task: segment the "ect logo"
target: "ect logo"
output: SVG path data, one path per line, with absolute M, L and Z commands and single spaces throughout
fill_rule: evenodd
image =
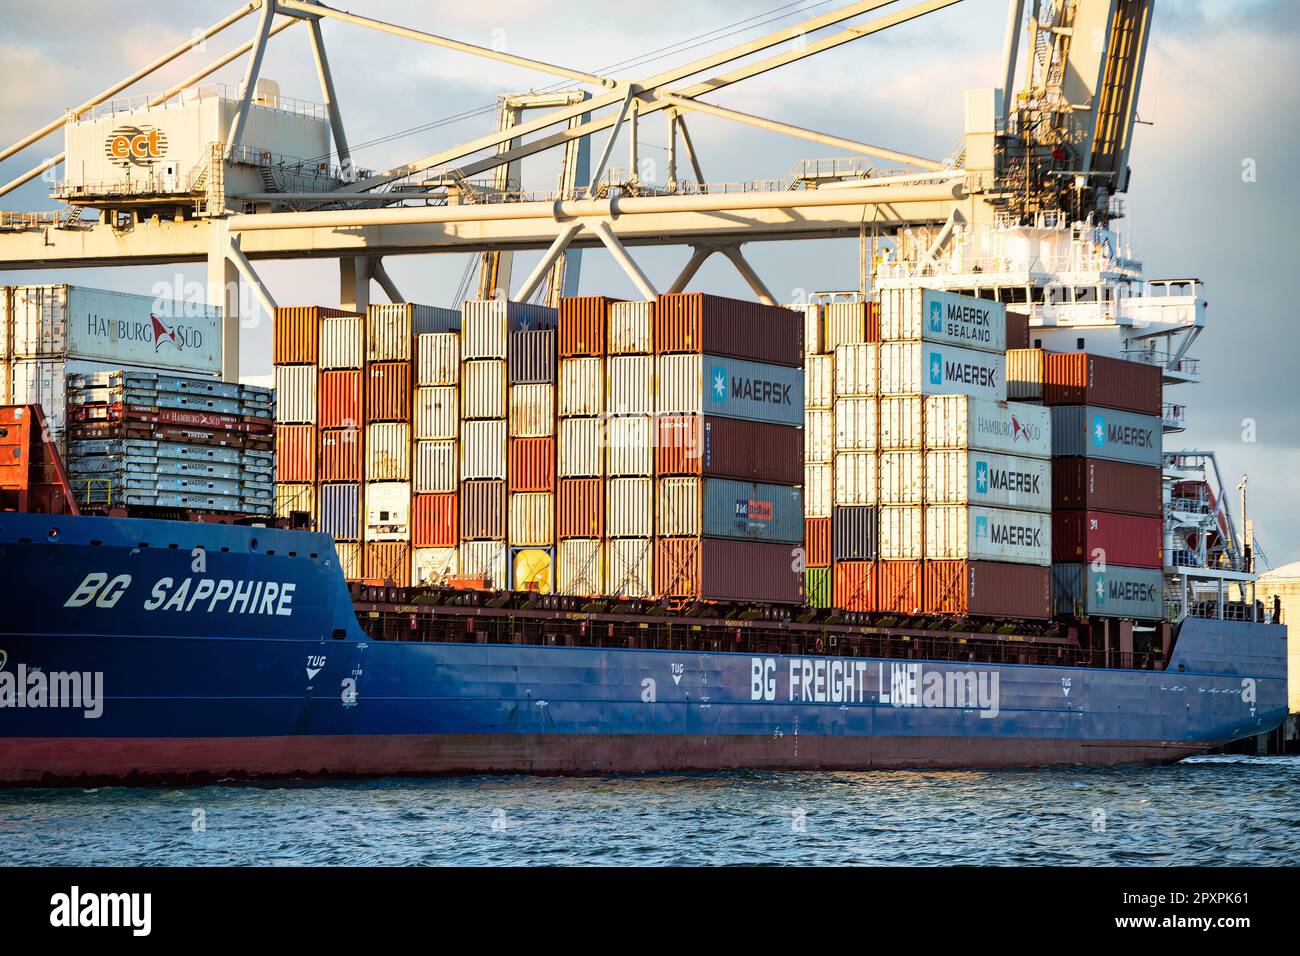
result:
M 166 136 L 160 129 L 153 127 L 122 126 L 113 130 L 105 141 L 106 157 L 114 164 L 124 166 L 145 166 L 150 165 L 164 156 L 168 146 Z
M 1102 447 L 1106 445 L 1107 441 L 1107 433 L 1106 422 L 1104 416 L 1098 415 L 1094 417 L 1092 432 L 1093 444 L 1098 447 Z
M 934 301 L 930 303 L 929 314 L 929 331 L 936 334 L 942 332 L 943 323 L 941 302 Z
M 977 461 L 975 469 L 975 490 L 977 494 L 986 495 L 989 490 L 989 468 L 987 462 L 983 461 Z
M 931 385 L 943 385 L 943 371 L 942 358 L 938 352 L 931 352 L 928 359 L 929 365 L 929 381 Z
M 719 366 L 714 366 L 711 370 L 711 392 L 712 400 L 717 403 L 725 403 L 727 400 L 727 388 L 728 376 L 725 367 Z

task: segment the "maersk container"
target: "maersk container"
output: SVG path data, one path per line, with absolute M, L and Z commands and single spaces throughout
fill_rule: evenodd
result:
M 795 485 L 803 482 L 803 436 L 799 429 L 784 425 L 710 416 L 688 415 L 663 415 L 656 419 L 655 448 L 655 470 L 658 475 L 700 475 Z
M 319 531 L 339 541 L 353 542 L 362 540 L 361 486 L 355 483 L 322 484 L 318 489 L 319 513 Z
M 402 541 L 366 541 L 363 548 L 363 580 L 382 583 L 387 586 L 404 587 L 409 585 L 411 566 L 411 549 L 409 543 Z
M 1089 405 L 1115 409 L 1139 415 L 1158 416 L 1162 411 L 1162 394 L 1163 366 L 1129 361 L 1083 352 L 1048 355 L 1045 360 L 1043 399 L 1046 405 Z
M 460 414 L 463 419 L 505 419 L 507 412 L 506 398 L 507 388 L 506 363 L 498 360 L 477 360 L 465 362 L 462 367 L 462 383 L 460 389 Z
M 508 586 L 508 563 L 507 546 L 504 541 L 462 541 L 459 550 L 460 578 L 472 581 L 481 581 L 484 587 L 490 590 L 505 590 Z
M 510 385 L 543 384 L 555 382 L 557 356 L 556 351 L 557 332 L 553 328 L 512 332 L 508 336 L 508 376 Z
M 658 538 L 655 543 L 655 589 L 663 596 L 703 601 L 799 604 L 803 602 L 803 574 L 793 568 L 792 548 L 789 544 L 760 541 L 705 538 Z
M 461 353 L 463 359 L 489 358 L 508 359 L 508 333 L 514 331 L 556 328 L 559 313 L 553 308 L 498 299 L 464 301 L 461 310 Z
M 879 552 L 879 513 L 876 507 L 840 507 L 835 509 L 831 520 L 832 556 L 834 561 L 876 560 Z
M 612 476 L 650 476 L 654 474 L 655 455 L 654 438 L 654 419 L 648 415 L 634 415 L 606 419 L 606 432 L 608 449 L 606 463 L 606 472 Z
M 500 420 L 462 421 L 461 428 L 461 445 L 460 476 L 461 480 L 480 479 L 504 480 L 506 476 L 506 421 Z
M 877 456 L 869 451 L 837 454 L 833 465 L 834 479 L 834 489 L 833 498 L 835 506 L 866 506 L 876 504 L 878 500 L 877 477 Z
M 563 359 L 559 365 L 559 416 L 564 417 L 593 416 L 603 414 L 605 405 L 604 359 L 588 357 Z
M 626 354 L 653 354 L 654 301 L 616 301 L 611 303 L 609 309 L 608 350 L 611 355 Z
M 1155 569 L 1107 565 L 1103 568 L 1086 563 L 1057 563 L 1052 566 L 1052 588 L 1056 614 L 1078 617 L 1111 617 L 1136 620 L 1161 620 L 1165 619 L 1163 571 Z
M 606 407 L 610 415 L 652 415 L 655 411 L 654 380 L 655 361 L 654 356 L 612 356 L 606 364 Z
M 804 503 L 805 515 L 811 518 L 816 517 L 827 518 L 831 517 L 834 497 L 833 468 L 830 464 L 809 463 L 804 466 Z
M 654 479 L 643 477 L 610 478 L 606 483 L 604 491 L 606 501 L 605 534 L 609 537 L 650 537 L 654 532 Z
M 420 440 L 451 440 L 457 437 L 459 430 L 459 395 L 455 386 L 417 387 L 415 394 L 415 439 Z
M 834 354 L 835 394 L 837 398 L 858 397 L 871 397 L 878 394 L 879 385 L 878 374 L 879 346 L 867 344 L 843 345 L 836 349 Z
M 457 310 L 407 303 L 370 305 L 366 315 L 366 351 L 367 361 L 411 360 L 413 337 L 418 334 L 449 332 L 460 327 L 461 317 Z
M 926 453 L 925 468 L 925 504 L 967 504 L 1050 513 L 1052 509 L 1052 463 L 1046 460 L 978 451 L 935 451 Z
M 1051 563 L 1053 532 L 1051 515 L 1033 512 L 972 506 L 933 506 L 925 509 L 924 556 L 932 561 L 946 559 L 1003 562 L 1046 566 Z
M 414 547 L 421 548 L 435 547 L 450 548 L 455 546 L 459 539 L 459 499 L 456 493 L 437 494 L 415 494 L 412 500 L 412 543 Z
M 802 316 L 788 309 L 699 293 L 670 293 L 658 296 L 655 313 L 655 348 L 658 353 L 700 353 L 760 363 L 800 367 L 803 355 Z
M 456 333 L 427 333 L 415 336 L 416 370 L 416 384 L 420 386 L 449 386 L 458 384 L 460 365 L 460 335 Z
M 600 418 L 561 418 L 558 427 L 558 476 L 563 477 L 598 477 L 604 475 L 605 443 L 605 420 Z
M 570 596 L 593 597 L 605 595 L 604 578 L 604 548 L 601 539 L 585 538 L 560 539 L 557 546 L 557 593 Z
M 1041 406 L 1017 402 L 995 402 L 957 395 L 953 396 L 931 396 L 924 399 L 925 417 L 925 444 L 928 449 L 979 450 L 1035 458 L 1047 458 L 1054 454 L 1052 412 Z
M 550 547 L 555 541 L 555 497 L 553 493 L 514 493 L 509 495 L 509 514 L 508 537 L 510 544 L 515 547 Z
M 1048 619 L 1052 616 L 1052 576 L 1050 567 L 1011 563 L 953 560 L 931 560 L 923 563 L 923 609 L 926 614 L 989 618 L 999 621 Z
M 307 483 L 289 483 L 277 482 L 275 489 L 275 513 L 277 517 L 288 518 L 292 512 L 304 513 L 314 520 L 316 515 L 316 485 Z
M 1002 401 L 1006 398 L 1005 371 L 1005 355 L 933 343 L 891 342 L 880 345 L 880 393 L 886 395 L 968 394 L 980 398 Z
M 509 433 L 511 437 L 528 438 L 548 437 L 555 435 L 555 386 L 550 384 L 524 384 L 511 386 L 509 396 Z
M 1052 494 L 1053 508 L 1059 510 L 1090 510 L 1156 516 L 1163 515 L 1162 484 L 1162 468 L 1097 459 L 1079 458 L 1057 458 L 1052 461 Z
M 317 420 L 317 367 L 313 365 L 275 366 L 276 396 L 276 422 L 283 424 L 314 424 Z
M 810 408 L 805 410 L 804 447 L 804 458 L 806 462 L 817 463 L 828 463 L 832 460 L 836 443 L 835 413 L 831 410 Z
M 803 537 L 803 511 L 801 490 L 796 487 L 712 478 L 671 477 L 660 479 L 655 512 L 657 523 L 656 534 L 663 536 L 699 536 L 799 544 Z
M 661 414 L 704 414 L 798 426 L 803 424 L 804 403 L 802 370 L 714 356 L 686 354 L 658 356 L 656 382 L 656 413 Z
M 1005 305 L 997 301 L 936 290 L 913 288 L 881 290 L 879 294 L 881 337 L 885 342 L 928 342 L 1001 354 L 1007 349 Z
M 919 397 L 884 396 L 880 399 L 877 413 L 879 434 L 878 447 L 883 451 L 917 450 L 921 448 L 925 437 L 923 425 L 923 400 Z
M 1009 349 L 1007 353 L 1007 384 L 1009 400 L 1022 401 L 1042 401 L 1044 370 L 1046 351 L 1040 348 L 1025 348 L 1021 349 Z
M 452 579 L 460 576 L 459 551 L 457 547 L 425 548 L 415 547 L 412 551 L 412 584 L 416 586 L 434 587 L 447 585 Z
M 911 451 L 882 452 L 877 463 L 878 485 L 878 502 L 887 505 L 918 505 L 923 503 L 924 483 L 924 457 L 921 452 Z
M 1162 443 L 1163 426 L 1161 417 L 1141 415 L 1109 408 L 1090 406 L 1055 406 L 1050 409 L 1051 419 L 1052 456 L 1057 457 L 1088 457 L 1156 467 L 1163 465 Z
M 899 560 L 918 561 L 923 557 L 924 524 L 921 506 L 887 506 L 879 509 L 879 554 L 881 559 L 891 561 Z
M 363 344 L 364 322 L 360 315 L 341 315 L 322 318 L 320 325 L 319 364 L 322 369 L 361 369 L 364 364 L 364 351 Z
M 605 558 L 604 567 L 606 588 L 609 595 L 636 598 L 651 597 L 654 593 L 654 560 L 652 540 L 648 538 L 613 538 L 605 540 L 604 551 Z
M 1103 512 L 1057 511 L 1052 516 L 1052 559 L 1058 563 L 1094 562 L 1127 567 L 1159 569 L 1163 567 L 1163 518 Z
M 364 507 L 366 516 L 365 541 L 409 541 L 411 533 L 411 486 L 405 482 L 378 482 L 366 484 L 364 492 Z
M 559 354 L 566 357 L 579 356 L 599 356 L 606 353 L 606 332 L 609 325 L 609 313 L 616 300 L 601 296 L 582 296 L 561 299 L 559 311 Z
M 826 304 L 823 308 L 824 338 L 824 351 L 832 352 L 841 346 L 879 342 L 879 338 L 871 335 L 871 316 L 874 311 L 874 303 L 860 302 L 837 302 Z
M 459 487 L 460 511 L 459 531 L 462 539 L 485 539 L 505 541 L 507 526 L 507 495 L 505 481 L 476 481 L 465 481 Z
M 835 401 L 834 416 L 834 449 L 839 452 L 860 451 L 874 451 L 878 446 L 878 401 L 874 398 L 843 398 Z
M 807 408 L 831 409 L 835 399 L 835 360 L 833 354 L 815 355 L 809 354 L 806 359 L 806 370 L 805 374 L 806 386 L 805 392 Z
M 455 491 L 457 486 L 457 468 L 458 450 L 456 441 L 420 441 L 415 443 L 414 462 L 414 485 L 416 493 L 442 493 Z
M 411 476 L 410 461 L 411 429 L 408 423 L 377 423 L 367 426 L 365 442 L 366 476 L 367 481 L 409 481 Z

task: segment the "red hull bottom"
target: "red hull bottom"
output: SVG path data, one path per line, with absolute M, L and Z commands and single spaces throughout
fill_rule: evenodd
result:
M 784 737 L 758 736 L 509 734 L 505 735 L 293 736 L 246 738 L 0 738 L 0 785 L 23 786 L 170 783 L 312 777 L 328 778 L 507 773 L 585 775 L 684 771 L 952 769 L 1170 763 L 1214 746 L 1162 741 L 1092 741 L 934 737 Z

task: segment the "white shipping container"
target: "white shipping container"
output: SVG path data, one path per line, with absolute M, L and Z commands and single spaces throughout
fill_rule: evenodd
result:
M 833 464 L 834 474 L 834 505 L 839 506 L 869 506 L 877 503 L 877 463 L 875 454 L 870 452 L 837 453 Z
M 411 487 L 408 482 L 369 482 L 364 489 L 366 524 L 364 535 L 365 541 L 405 541 L 410 539 Z
M 864 302 L 838 302 L 827 304 L 824 308 L 824 333 L 825 351 L 834 351 L 841 346 L 867 343 L 867 313 L 869 306 Z
M 918 506 L 889 506 L 880 508 L 879 545 L 879 557 L 883 560 L 920 560 L 923 555 L 923 509 Z
M 1051 486 L 1051 465 L 1049 460 L 999 454 L 982 451 L 933 451 L 926 454 L 925 483 L 925 504 L 968 504 L 1049 513 L 1052 507 Z
M 1050 458 L 1052 445 L 1050 408 L 1018 402 L 997 402 L 972 398 L 968 396 L 930 396 L 925 399 L 926 445 L 932 449 L 974 449 L 1035 458 Z
M 607 390 L 606 407 L 611 415 L 649 415 L 654 413 L 654 356 L 635 355 L 611 357 L 607 366 Z
M 922 453 L 914 451 L 895 451 L 882 453 L 878 462 L 879 484 L 879 500 L 882 505 L 916 505 L 922 503 L 924 490 L 923 477 L 924 458 Z
M 281 365 L 275 367 L 276 411 L 276 422 L 282 424 L 314 424 L 317 420 L 317 390 L 318 370 L 316 365 Z
M 922 419 L 923 403 L 919 397 L 886 396 L 881 398 L 878 411 L 879 419 L 879 449 L 884 450 L 913 450 L 921 448 L 924 436 Z
M 366 461 L 365 476 L 367 481 L 400 481 L 405 482 L 410 480 L 410 457 L 411 429 L 409 423 L 374 423 L 367 426 L 365 446 Z
M 653 352 L 653 315 L 654 303 L 649 301 L 611 302 L 609 309 L 608 347 L 610 354 L 649 354 Z
M 363 340 L 364 322 L 362 316 L 336 316 L 321 318 L 319 349 L 319 364 L 322 369 L 362 369 L 364 362 Z
M 879 383 L 881 394 L 890 395 L 968 394 L 978 398 L 1004 401 L 1006 397 L 1005 353 L 994 353 L 932 343 L 890 342 L 879 346 Z
M 561 417 L 574 416 L 591 416 L 603 414 L 604 408 L 604 360 L 598 357 L 562 358 L 559 364 L 559 413 Z
M 832 459 L 836 440 L 835 415 L 831 410 L 807 408 L 805 412 L 805 463 L 829 463 Z
M 506 422 L 502 420 L 462 421 L 461 430 L 461 457 L 460 480 L 486 479 L 506 480 Z
M 510 415 L 509 432 L 511 436 L 524 438 L 551 436 L 555 431 L 554 385 L 549 384 L 525 384 L 511 386 L 509 395 Z
M 847 398 L 836 400 L 834 412 L 834 447 L 836 451 L 874 451 L 877 447 L 877 423 L 878 401 L 873 398 Z
M 607 473 L 612 476 L 651 476 L 654 470 L 653 418 L 648 415 L 612 417 L 606 420 L 606 429 L 608 450 L 607 457 Z
M 508 587 L 507 566 L 507 544 L 503 541 L 466 541 L 461 543 L 459 550 L 461 575 L 467 578 L 483 578 L 490 589 L 503 590 Z
M 416 493 L 449 493 L 457 490 L 457 441 L 418 441 L 415 446 L 415 462 L 414 481 Z
M 970 506 L 935 506 L 925 509 L 925 557 L 934 560 L 963 560 L 1019 563 L 1043 566 L 1051 563 L 1051 514 Z
M 833 504 L 833 466 L 829 464 L 807 463 L 805 467 L 804 492 L 804 508 L 806 517 L 831 517 Z
M 510 495 L 508 535 L 510 544 L 515 547 L 548 547 L 554 543 L 555 531 L 555 498 L 551 492 L 536 493 L 514 493 Z
M 558 443 L 558 477 L 599 477 L 604 474 L 605 440 L 605 420 L 598 418 L 563 418 L 559 420 Z
M 459 429 L 459 399 L 457 387 L 452 386 L 418 387 L 415 392 L 415 440 L 451 440 L 457 437 Z
M 806 407 L 827 409 L 832 408 L 835 397 L 835 359 L 832 353 L 822 355 L 808 355 L 805 360 Z
M 408 360 L 412 358 L 412 345 L 414 336 L 419 333 L 451 332 L 459 324 L 460 318 L 455 310 L 416 304 L 397 303 L 370 306 L 367 313 L 366 348 L 368 361 Z
M 461 405 L 461 416 L 465 419 L 506 419 L 507 363 L 501 360 L 474 360 L 462 364 Z
M 856 345 L 843 345 L 835 350 L 835 398 L 855 396 L 873 396 L 877 394 L 878 386 L 878 375 L 879 347 L 872 344 L 860 344 Z
M 823 329 L 823 306 L 816 304 L 790 305 L 785 307 L 794 311 L 801 312 L 804 318 L 804 355 L 808 356 L 825 352 L 824 343 L 825 339 Z
M 412 563 L 411 580 L 415 586 L 437 586 L 444 585 L 459 574 L 459 553 L 457 547 L 449 548 L 415 548 L 412 552 Z
M 885 341 L 925 341 L 996 353 L 1006 353 L 1006 305 L 996 301 L 935 290 L 914 288 L 882 290 L 880 297 L 881 338 Z
M 419 334 L 415 338 L 416 350 L 416 385 L 423 386 L 456 385 L 459 381 L 460 355 L 460 334 L 452 332 Z
M 655 513 L 657 526 L 654 532 L 659 536 L 696 536 L 701 533 L 702 511 L 702 492 L 699 479 L 691 477 L 667 477 L 659 479 Z
M 610 595 L 629 597 L 650 597 L 653 593 L 653 569 L 652 540 L 648 538 L 616 538 L 607 540 L 605 547 L 605 569 L 607 590 Z
M 599 596 L 604 594 L 604 548 L 601 539 L 574 538 L 560 540 L 557 550 L 557 575 L 558 593 L 571 596 Z
M 605 486 L 606 508 L 606 535 L 611 538 L 622 537 L 650 537 L 654 532 L 654 522 L 653 479 L 646 477 L 610 478 Z
M 462 303 L 461 352 L 463 359 L 487 358 L 506 359 L 508 342 L 507 303 L 494 300 L 473 300 Z

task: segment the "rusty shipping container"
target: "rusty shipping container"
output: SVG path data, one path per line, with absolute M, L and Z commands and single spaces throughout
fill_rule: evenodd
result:
M 604 536 L 604 517 L 605 513 L 604 494 L 605 483 L 599 478 L 560 479 L 557 497 L 557 535 L 561 538 L 600 538 Z
M 655 345 L 657 353 L 703 353 L 761 363 L 797 367 L 802 364 L 803 316 L 789 309 L 698 293 L 673 293 L 658 296 L 655 314 Z
M 561 300 L 559 312 L 559 354 L 564 357 L 583 356 L 599 356 L 606 353 L 606 333 L 609 323 L 610 308 L 616 300 L 601 296 L 568 297 Z
M 282 483 L 313 482 L 317 480 L 316 461 L 317 430 L 313 425 L 277 425 L 276 430 L 276 469 L 277 481 Z
M 316 485 L 309 483 L 291 483 L 277 482 L 275 493 L 275 514 L 279 517 L 288 517 L 294 513 L 304 513 L 314 520 L 316 515 Z
M 508 380 L 510 385 L 548 384 L 555 382 L 557 355 L 557 332 L 553 329 L 513 331 L 508 335 Z
M 1107 565 L 1158 569 L 1163 567 L 1163 518 L 1094 511 L 1057 511 L 1052 516 L 1052 561 L 1059 563 L 1070 563 L 1102 561 Z
M 1156 365 L 1119 359 L 1083 352 L 1046 355 L 1044 367 L 1043 402 L 1049 405 L 1093 405 L 1153 416 L 1162 414 L 1162 368 Z
M 507 370 L 505 361 L 487 359 L 464 362 L 461 369 L 462 383 L 460 389 L 460 414 L 462 419 L 505 419 L 507 415 Z
M 505 481 L 475 480 L 463 482 L 460 486 L 460 534 L 462 539 L 504 540 L 506 535 L 507 495 Z
M 407 422 L 411 420 L 412 406 L 412 367 L 410 361 L 372 362 L 365 371 L 366 385 L 364 412 L 366 422 Z
M 1052 506 L 1054 510 L 1105 511 L 1159 517 L 1163 514 L 1162 489 L 1162 468 L 1098 459 L 1070 457 L 1052 460 Z
M 359 428 L 362 424 L 362 372 L 358 370 L 327 370 L 320 374 L 318 390 L 319 401 L 317 421 L 321 429 L 346 427 Z
M 364 544 L 364 555 L 363 580 L 399 587 L 410 586 L 410 545 L 405 542 L 390 541 L 382 542 L 369 541 Z
M 1038 620 L 1052 617 L 1051 567 L 963 560 L 932 560 L 924 562 L 923 577 L 924 612 L 928 614 L 1020 620 Z
M 705 601 L 732 602 L 749 601 L 784 604 L 801 604 L 803 599 L 803 573 L 792 570 L 791 545 L 763 542 L 702 538 L 660 538 L 655 541 L 655 591 L 665 596 Z
M 416 370 L 416 384 L 423 386 L 449 386 L 458 384 L 460 363 L 460 336 L 456 333 L 430 333 L 415 336 Z
M 273 365 L 293 364 L 314 364 L 318 361 L 321 320 L 326 317 L 356 315 L 338 309 L 316 306 L 304 307 L 276 307 L 273 317 Z
M 824 517 L 805 517 L 805 546 L 806 563 L 807 567 L 829 567 L 832 562 L 832 519 Z
M 555 386 L 551 384 L 524 384 L 512 386 L 509 392 L 509 433 L 510 437 L 531 438 L 555 436 Z
M 842 561 L 834 563 L 832 598 L 833 606 L 843 610 L 859 612 L 873 612 L 877 610 L 878 563 L 874 561 Z
M 458 524 L 459 506 L 458 495 L 452 494 L 418 494 L 413 497 L 412 512 L 412 545 L 417 548 L 452 548 L 458 544 Z
M 699 415 L 666 415 L 658 418 L 655 440 L 655 468 L 658 475 L 690 475 L 795 485 L 803 482 L 803 432 L 799 428 L 781 424 Z
M 360 431 L 351 427 L 350 428 L 324 429 L 319 432 L 319 456 L 318 479 L 323 482 L 358 482 L 362 480 L 362 444 Z
M 921 613 L 923 606 L 923 562 L 919 560 L 892 560 L 877 562 L 877 611 L 913 615 Z
M 556 474 L 556 449 L 554 437 L 536 438 L 513 438 L 508 441 L 508 464 L 507 475 L 510 492 L 549 492 L 554 490 Z
M 653 354 L 653 332 L 655 303 L 651 301 L 614 301 L 609 308 L 609 323 L 607 333 L 607 345 L 609 354 Z

